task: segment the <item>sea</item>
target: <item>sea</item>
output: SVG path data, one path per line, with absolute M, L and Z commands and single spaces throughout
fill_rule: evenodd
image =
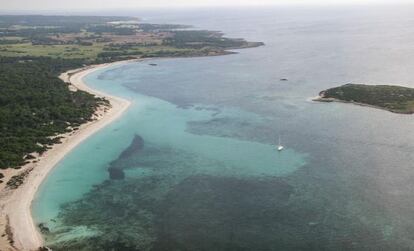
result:
M 140 16 L 144 22 L 186 24 L 195 28 L 221 31 L 227 36 L 266 43 L 262 47 L 238 50 L 236 54 L 210 57 L 154 59 L 117 65 L 91 73 L 84 79 L 90 87 L 131 101 L 132 105 L 122 117 L 89 138 L 66 156 L 51 172 L 37 193 L 32 210 L 36 223 L 41 224 L 46 245 L 56 250 L 221 251 L 318 250 L 414 250 L 414 117 L 372 108 L 340 103 L 318 103 L 311 100 L 322 90 L 347 83 L 388 84 L 414 87 L 414 6 L 381 5 L 313 6 L 291 6 L 140 10 L 128 10 L 118 14 Z M 278 152 L 279 137 L 284 150 Z

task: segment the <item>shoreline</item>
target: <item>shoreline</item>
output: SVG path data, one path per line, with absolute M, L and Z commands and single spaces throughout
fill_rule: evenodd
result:
M 98 107 L 97 116 L 94 115 L 94 120 L 80 126 L 78 130 L 58 136 L 62 136 L 61 143 L 53 145 L 50 149 L 37 158 L 38 162 L 26 164 L 19 169 L 4 170 L 6 181 L 13 176 L 28 172 L 28 174 L 23 183 L 16 189 L 11 189 L 0 183 L 0 233 L 0 248 L 5 248 L 4 251 L 33 250 L 37 250 L 44 245 L 43 237 L 32 216 L 32 204 L 38 189 L 50 172 L 65 156 L 82 142 L 120 117 L 130 106 L 131 102 L 125 99 L 118 97 L 93 89 L 86 85 L 83 79 L 86 75 L 98 70 L 113 66 L 125 64 L 131 62 L 139 62 L 156 59 L 189 58 L 187 57 L 154 57 L 150 58 L 139 58 L 116 61 L 111 63 L 106 63 L 94 65 L 90 65 L 75 69 L 69 70 L 59 75 L 60 79 L 68 84 L 68 88 L 73 91 L 82 90 L 99 97 L 105 97 L 110 103 L 112 107 Z M 236 54 L 239 52 L 213 55 L 197 56 L 194 57 L 201 57 L 222 56 Z
M 25 172 L 29 172 L 23 184 L 16 189 L 10 189 L 2 185 L 0 193 L 0 227 L 5 233 L 0 242 L 0 246 L 6 248 L 3 250 L 36 250 L 44 244 L 42 236 L 33 219 L 31 207 L 38 189 L 52 169 L 70 152 L 85 140 L 117 119 L 129 108 L 131 102 L 125 99 L 118 97 L 93 89 L 86 85 L 83 79 L 87 74 L 109 67 L 134 61 L 138 61 L 138 59 L 126 60 L 103 64 L 87 66 L 82 68 L 67 71 L 58 77 L 69 84 L 68 88 L 72 90 L 80 90 L 85 91 L 99 97 L 106 98 L 110 103 L 111 107 L 98 107 L 94 120 L 80 126 L 79 130 L 64 134 L 60 144 L 55 144 L 51 148 L 38 158 L 38 162 L 27 164 L 20 169 L 11 171 L 8 176 L 18 175 Z
M 383 107 L 368 104 L 352 101 L 341 100 L 336 98 L 326 98 L 322 96 L 319 95 L 319 96 L 311 98 L 310 99 L 311 101 L 325 103 L 331 103 L 333 102 L 347 104 L 351 104 L 363 107 L 365 107 L 377 109 L 390 112 L 396 114 L 406 115 L 410 115 L 414 114 L 414 112 L 401 112 Z

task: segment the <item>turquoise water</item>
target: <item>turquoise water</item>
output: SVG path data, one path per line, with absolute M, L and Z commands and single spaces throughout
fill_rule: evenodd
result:
M 192 24 L 205 29 L 223 30 L 230 36 L 265 42 L 265 47 L 243 50 L 237 55 L 215 57 L 153 60 L 157 67 L 149 66 L 147 62 L 132 63 L 103 70 L 87 76 L 86 81 L 91 87 L 131 100 L 134 104 L 120 119 L 91 137 L 73 151 L 54 169 L 41 188 L 34 203 L 33 211 L 37 222 L 46 224 L 51 232 L 44 234 L 48 244 L 56 250 L 372 250 L 412 250 L 413 205 L 414 197 L 412 190 L 414 150 L 413 117 L 373 109 L 343 104 L 321 104 L 307 101 L 321 90 L 348 82 L 411 85 L 414 50 L 411 13 L 407 7 L 390 9 L 381 7 L 313 8 L 291 8 L 200 10 L 138 13 L 149 21 Z M 280 135 L 286 151 L 277 152 L 275 148 Z M 117 177 L 109 175 L 108 169 L 116 171 Z
M 143 163 L 126 167 L 126 177 L 140 178 L 147 176 L 169 175 L 178 182 L 192 176 L 203 175 L 226 177 L 238 177 L 242 178 L 282 176 L 293 172 L 305 164 L 306 154 L 288 148 L 282 152 L 277 152 L 274 139 L 275 144 L 266 144 L 233 138 L 194 134 L 187 131 L 187 123 L 228 117 L 240 118 L 253 123 L 266 123 L 260 116 L 237 109 L 231 108 L 218 111 L 216 107 L 205 107 L 198 105 L 191 108 L 180 108 L 173 104 L 159 99 L 134 93 L 112 81 L 105 81 L 100 78 L 102 71 L 87 76 L 85 80 L 91 87 L 100 89 L 112 94 L 126 98 L 134 103 L 122 118 L 90 138 L 72 152 L 55 168 L 42 186 L 34 203 L 34 213 L 38 222 L 46 222 L 51 231 L 61 231 L 62 227 L 58 219 L 60 207 L 66 203 L 79 199 L 94 186 L 101 183 L 108 178 L 107 168 L 130 143 L 134 135 L 138 135 L 144 139 L 146 147 L 154 149 L 173 149 L 175 153 L 164 156 L 153 152 L 139 159 L 148 158 L 158 159 L 156 166 L 159 170 L 154 170 L 154 164 L 147 166 Z M 69 230 L 74 237 L 78 237 L 78 228 Z M 82 228 L 81 234 L 91 231 L 86 228 Z M 105 71 L 116 70 L 124 66 L 118 66 L 113 69 L 105 69 Z M 168 168 L 162 161 L 168 158 Z M 191 165 L 182 164 L 191 160 Z M 138 64 L 148 65 L 147 61 Z M 60 238 L 67 239 L 69 235 Z

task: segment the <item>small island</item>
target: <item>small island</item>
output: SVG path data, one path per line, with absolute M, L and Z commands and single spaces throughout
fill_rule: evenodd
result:
M 325 90 L 320 92 L 318 97 L 312 100 L 323 102 L 340 102 L 351 103 L 364 106 L 368 106 L 389 111 L 391 112 L 403 114 L 414 114 L 414 89 L 406 87 L 389 85 L 375 85 L 353 84 L 346 84 L 341 86 Z

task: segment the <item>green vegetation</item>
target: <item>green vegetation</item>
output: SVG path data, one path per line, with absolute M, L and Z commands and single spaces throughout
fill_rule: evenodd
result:
M 319 101 L 336 101 L 336 100 L 355 103 L 372 106 L 397 113 L 410 114 L 414 113 L 414 89 L 400 86 L 382 85 L 373 85 L 351 84 L 347 84 L 342 86 L 326 90 L 321 92 Z
M 56 75 L 60 72 L 72 68 L 81 67 L 82 61 L 63 60 L 44 58 L 0 58 L 0 114 L 0 168 L 18 167 L 31 158 L 28 154 L 35 152 L 41 153 L 47 150 L 51 144 L 59 143 L 59 138 L 53 138 L 59 134 L 68 132 L 85 122 L 89 121 L 97 106 L 101 104 L 107 104 L 104 100 L 96 98 L 89 94 L 81 91 L 73 92 L 69 91 L 67 84 L 62 82 Z
M 42 57 L 80 59 L 101 62 L 120 60 L 132 57 L 169 57 L 174 56 L 181 57 L 194 56 L 217 55 L 227 54 L 226 49 L 253 47 L 262 45 L 262 43 L 251 43 L 241 39 L 225 38 L 220 32 L 200 30 L 184 30 L 190 26 L 180 25 L 139 23 L 136 18 L 124 17 L 90 17 L 76 16 L 72 17 L 62 16 L 0 16 L 0 57 L 32 56 Z
M 192 48 L 196 49 L 209 48 L 220 48 L 225 49 L 242 48 L 252 46 L 259 46 L 264 44 L 262 43 L 255 43 L 251 44 L 242 39 L 237 39 L 227 38 L 223 37 L 222 33 L 202 30 L 199 31 L 195 30 L 180 30 L 172 32 L 175 34 L 173 36 L 165 39 L 163 43 L 166 45 L 168 45 L 179 48 Z
M 30 170 L 27 170 L 18 175 L 12 176 L 8 182 L 6 184 L 8 188 L 12 189 L 16 189 L 21 185 L 22 185 L 26 177 L 28 176 L 32 169 L 28 169 Z
M 134 58 L 157 57 L 178 57 L 220 55 L 231 53 L 227 49 L 252 47 L 262 45 L 262 43 L 251 43 L 241 39 L 226 38 L 219 32 L 209 31 L 183 30 L 189 26 L 180 25 L 139 23 L 136 18 L 125 17 L 63 16 L 39 16 L 0 16 L 0 170 L 11 167 L 17 168 L 35 158 L 32 153 L 43 153 L 52 145 L 59 142 L 57 135 L 73 130 L 90 119 L 99 105 L 107 105 L 106 101 L 81 91 L 71 92 L 66 84 L 57 77 L 61 72 L 91 64 L 103 63 Z
M 7 57 L 23 56 L 44 57 L 59 58 L 80 59 L 97 58 L 98 54 L 102 51 L 103 47 L 102 45 L 85 46 L 81 45 L 33 45 L 29 43 L 19 43 L 17 44 L 7 45 L 0 47 L 0 56 Z

